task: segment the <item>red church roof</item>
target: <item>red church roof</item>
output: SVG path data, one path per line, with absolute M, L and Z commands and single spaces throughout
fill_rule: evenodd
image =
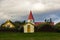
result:
M 37 26 L 43 23 L 46 23 L 44 22 L 35 22 L 35 26 Z
M 30 19 L 34 20 L 32 13 L 32 11 L 30 11 L 30 13 L 28 17 L 28 20 L 32 20 Z
M 44 22 L 35 22 L 35 26 L 37 26 L 43 23 L 46 23 Z M 54 22 L 52 22 L 49 24 L 53 26 L 54 24 Z

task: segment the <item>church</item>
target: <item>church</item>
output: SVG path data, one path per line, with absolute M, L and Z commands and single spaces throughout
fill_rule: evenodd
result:
M 23 27 L 24 27 L 24 33 L 34 33 L 34 26 L 37 26 L 43 23 L 47 23 L 45 22 L 35 22 L 32 12 L 31 10 L 30 13 L 28 17 L 28 21 L 26 23 Z M 54 25 L 54 22 L 49 23 L 52 25 Z
M 34 18 L 32 14 L 32 11 L 30 11 L 30 13 L 28 17 L 28 20 L 24 26 L 24 33 L 34 33 L 34 24 L 35 26 L 34 22 Z

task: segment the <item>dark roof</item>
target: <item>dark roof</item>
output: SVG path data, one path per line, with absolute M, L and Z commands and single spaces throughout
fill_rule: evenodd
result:
M 7 20 L 6 22 L 1 25 L 3 25 L 9 22 L 13 24 L 14 26 L 14 24 L 11 20 Z

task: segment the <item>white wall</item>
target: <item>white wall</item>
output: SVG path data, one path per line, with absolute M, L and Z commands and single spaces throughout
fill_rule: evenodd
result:
M 24 25 L 24 33 L 28 33 L 27 28 L 28 28 L 28 25 L 30 25 L 30 32 L 29 33 L 34 33 L 34 25 L 28 23 L 28 24 Z

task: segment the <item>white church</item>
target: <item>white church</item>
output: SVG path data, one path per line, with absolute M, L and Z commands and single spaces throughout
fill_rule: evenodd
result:
M 23 26 L 24 30 L 24 33 L 34 33 L 34 19 L 32 13 L 32 11 L 30 11 L 30 14 L 29 14 L 27 23 Z

